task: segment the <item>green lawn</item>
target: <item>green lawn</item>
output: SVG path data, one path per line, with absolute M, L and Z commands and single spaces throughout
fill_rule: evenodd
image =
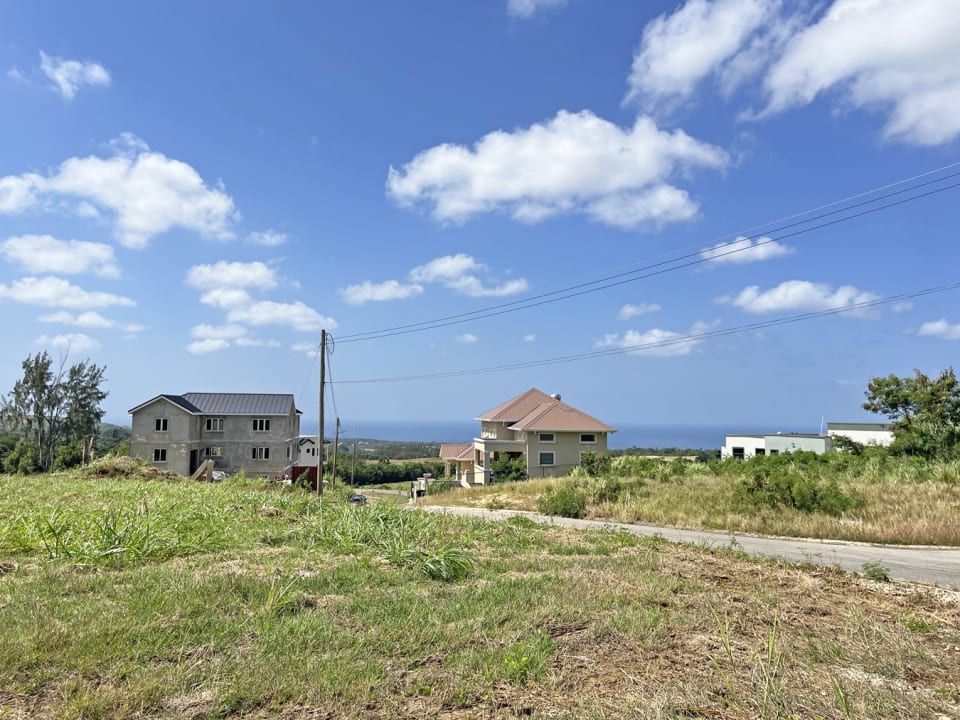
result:
M 931 588 L 878 585 L 838 571 L 806 569 L 742 558 L 734 549 L 718 552 L 609 532 L 575 532 L 535 525 L 521 518 L 496 524 L 372 504 L 363 508 L 242 479 L 216 484 L 119 479 L 95 480 L 64 476 L 0 477 L 0 718 L 431 717 L 678 718 L 701 717 L 951 717 L 960 712 L 960 608 L 956 597 Z

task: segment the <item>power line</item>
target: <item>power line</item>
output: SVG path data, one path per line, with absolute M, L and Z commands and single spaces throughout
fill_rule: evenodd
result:
M 329 376 L 329 386 L 331 398 L 336 418 L 339 420 L 339 412 L 337 406 L 334 388 L 334 379 L 332 375 L 332 356 L 334 351 L 335 343 L 332 336 L 328 333 L 327 337 L 328 341 L 328 349 L 327 353 L 328 357 L 327 372 Z
M 884 297 L 843 306 L 814 311 L 723 329 L 681 335 L 668 339 L 597 351 L 524 362 L 455 371 L 448 371 L 417 375 L 349 380 L 341 380 L 339 384 L 364 384 L 438 379 L 491 373 L 561 364 L 602 357 L 624 354 L 694 342 L 777 326 L 791 324 L 807 320 L 863 310 L 890 303 L 960 289 L 960 282 Z
M 782 240 L 855 219 L 960 187 L 959 182 L 891 202 L 773 237 L 756 236 L 743 238 L 755 242 L 744 247 L 711 253 L 705 258 L 701 250 L 608 276 L 597 280 L 571 286 L 524 299 L 490 306 L 482 309 L 374 331 L 341 336 L 340 342 L 348 343 L 420 332 L 502 315 L 584 295 L 713 261 Z M 783 225 L 767 232 L 779 232 L 884 200 L 959 176 L 958 172 L 825 213 L 800 222 Z

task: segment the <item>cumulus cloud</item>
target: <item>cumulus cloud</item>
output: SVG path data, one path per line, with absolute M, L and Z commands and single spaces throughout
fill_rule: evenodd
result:
M 927 322 L 922 324 L 918 331 L 918 335 L 933 337 L 946 340 L 960 340 L 960 323 L 954 324 L 949 323 L 945 318 L 940 320 Z
M 339 291 L 343 300 L 350 305 L 360 305 L 373 301 L 377 302 L 404 299 L 422 294 L 424 288 L 418 284 L 403 284 L 395 280 L 389 280 L 381 283 L 364 282 L 347 286 Z
M 220 261 L 213 264 L 205 264 L 193 266 L 187 271 L 186 284 L 191 287 L 199 289 L 244 288 L 255 288 L 268 289 L 276 287 L 277 279 L 273 270 L 262 262 L 234 262 Z
M 102 277 L 117 278 L 120 274 L 113 248 L 107 244 L 74 240 L 63 241 L 48 235 L 25 235 L 11 237 L 0 243 L 0 256 L 32 273 L 42 273 L 49 272 L 65 274 L 93 273 Z
M 225 239 L 234 236 L 231 227 L 238 216 L 233 200 L 222 187 L 209 187 L 191 165 L 152 151 L 135 136 L 127 134 L 112 146 L 113 156 L 106 158 L 93 156 L 69 158 L 54 173 L 47 175 L 35 173 L 0 177 L 0 213 L 16 213 L 37 206 L 44 197 L 60 197 L 76 201 L 83 214 L 103 210 L 114 213 L 114 234 L 124 246 L 143 249 L 157 235 L 176 227 L 194 231 L 206 237 Z
M 41 70 L 64 99 L 68 101 L 73 99 L 80 88 L 87 86 L 109 86 L 111 82 L 111 75 L 99 62 L 70 60 L 57 57 L 49 56 L 41 50 Z
M 318 342 L 298 342 L 290 345 L 291 351 L 303 353 L 312 358 L 318 356 L 320 348 Z
M 456 337 L 456 341 L 463 344 L 473 344 L 477 343 L 479 339 L 476 335 L 470 333 L 466 333 Z
M 109 328 L 114 326 L 115 322 L 93 311 L 88 311 L 76 314 L 65 311 L 61 311 L 55 313 L 43 315 L 38 318 L 40 322 L 60 324 L 88 328 Z
M 753 34 L 774 18 L 780 5 L 779 0 L 689 0 L 671 14 L 659 16 L 645 26 L 640 46 L 634 57 L 628 81 L 627 100 L 640 100 L 648 107 L 689 98 L 703 79 L 716 72 L 727 62 L 736 58 Z M 740 78 L 748 71 L 742 58 L 732 69 Z
M 205 354 L 226 349 L 230 347 L 229 341 L 221 338 L 206 338 L 208 339 L 199 340 L 191 343 L 186 346 L 187 351 L 194 354 Z
M 763 80 L 769 96 L 767 114 L 806 104 L 829 90 L 837 90 L 847 103 L 857 108 L 889 110 L 884 136 L 920 145 L 934 145 L 949 142 L 960 134 L 960 6 L 955 0 L 836 0 L 819 21 L 797 33 Z
M 877 294 L 847 285 L 834 289 L 830 285 L 797 280 L 783 282 L 778 286 L 762 292 L 758 286 L 749 286 L 736 295 L 717 298 L 717 302 L 732 305 L 752 314 L 762 314 L 785 311 L 820 311 L 845 308 L 879 299 Z
M 618 313 L 619 320 L 629 320 L 635 317 L 659 311 L 662 307 L 657 304 L 653 303 L 642 303 L 638 305 L 625 304 L 621 307 Z
M 702 251 L 699 256 L 714 263 L 721 263 L 740 264 L 763 261 L 791 254 L 796 251 L 793 247 L 779 243 L 767 237 L 763 237 L 752 240 L 746 237 L 740 236 L 733 241 L 726 243 L 720 243 Z
M 371 301 L 382 301 L 402 299 L 422 294 L 425 284 L 440 284 L 460 294 L 470 297 L 503 297 L 523 293 L 529 288 L 526 279 L 518 278 L 501 283 L 482 280 L 477 274 L 488 274 L 488 267 L 468 254 L 460 253 L 436 258 L 414 268 L 408 274 L 409 282 L 405 284 L 395 280 L 391 280 L 380 283 L 365 282 L 348 286 L 340 290 L 341 297 L 349 304 L 358 305 Z
M 282 347 L 282 344 L 278 341 L 271 339 L 265 339 L 246 337 L 241 337 L 234 341 L 234 344 L 239 347 L 260 347 L 273 348 Z
M 82 354 L 99 350 L 101 346 L 99 342 L 93 338 L 87 335 L 79 333 L 73 333 L 69 334 L 62 334 L 51 336 L 44 335 L 38 338 L 35 342 L 40 345 L 57 348 L 67 352 Z
M 520 18 L 530 18 L 539 11 L 557 7 L 564 5 L 567 0 L 508 0 L 507 5 L 507 10 L 509 15 Z
M 622 334 L 608 334 L 593 344 L 596 349 L 622 349 L 633 355 L 662 357 L 690 355 L 702 342 L 702 338 L 696 337 L 708 331 L 716 325 L 698 321 L 686 333 L 656 328 L 645 331 L 629 330 Z
M 587 111 L 575 113 L 560 111 L 553 119 L 511 132 L 497 131 L 484 136 L 471 148 L 445 143 L 422 152 L 400 169 L 389 168 L 387 193 L 400 207 L 427 206 L 435 220 L 442 222 L 463 222 L 480 213 L 505 212 L 521 222 L 534 223 L 559 214 L 579 213 L 606 224 L 624 228 L 688 220 L 698 213 L 698 204 L 683 190 L 669 183 L 673 176 L 699 168 L 722 169 L 730 162 L 725 150 L 696 140 L 680 130 L 670 132 L 659 130 L 652 119 L 640 116 L 631 128 L 622 128 Z
M 318 332 L 324 328 L 331 330 L 336 328 L 337 324 L 333 318 L 324 316 L 300 301 L 289 303 L 262 300 L 248 305 L 234 308 L 228 311 L 227 318 L 228 323 L 241 323 L 256 326 L 272 325 L 285 326 L 297 331 L 306 332 Z
M 247 329 L 239 325 L 230 325 L 214 326 L 207 324 L 201 324 L 193 327 L 190 332 L 191 337 L 198 339 L 222 339 L 227 340 L 241 338 L 247 334 Z
M 250 232 L 248 236 L 248 241 L 255 245 L 270 247 L 275 247 L 285 244 L 289 237 L 284 233 L 268 229 L 268 230 L 257 232 Z
M 537 338 L 536 335 L 531 333 L 532 334 L 527 334 L 523 337 L 523 341 L 529 343 L 537 342 L 536 341 Z
M 132 299 L 110 293 L 94 291 L 87 291 L 60 278 L 46 277 L 27 277 L 16 281 L 10 285 L 0 283 L 0 301 L 6 300 L 24 304 L 75 309 L 88 309 L 112 306 L 132 306 L 136 304 Z

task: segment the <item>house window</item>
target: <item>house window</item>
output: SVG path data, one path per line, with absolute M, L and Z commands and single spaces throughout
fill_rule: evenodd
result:
M 291 458 L 292 453 L 292 449 L 291 446 L 287 446 L 286 449 L 286 459 L 289 461 Z
M 756 448 L 755 451 L 755 455 L 758 456 L 764 456 L 765 454 L 765 448 Z
M 168 418 L 155 418 L 155 432 L 168 432 Z
M 206 430 L 209 432 L 223 432 L 223 418 L 206 418 Z
M 770 453 L 768 454 L 773 455 L 777 455 L 779 454 L 779 450 L 775 449 L 771 449 Z
M 153 462 L 158 463 L 163 463 L 167 462 L 167 453 L 165 448 L 155 448 L 153 451 Z
M 543 433 L 542 431 L 539 435 L 539 442 L 544 443 L 555 443 L 556 441 L 555 433 Z
M 252 460 L 270 460 L 270 447 L 252 447 Z
M 554 452 L 539 452 L 538 463 L 541 466 L 555 466 L 555 456 Z
M 735 458 L 744 459 L 745 455 L 744 448 L 742 447 L 732 447 L 732 456 Z
M 580 438 L 580 444 L 596 444 L 597 440 L 596 434 L 590 433 L 581 433 Z
M 223 447 L 211 447 L 207 449 L 207 455 L 213 457 L 222 457 L 223 453 Z
M 253 432 L 270 432 L 270 419 L 261 418 L 257 418 L 253 420 Z

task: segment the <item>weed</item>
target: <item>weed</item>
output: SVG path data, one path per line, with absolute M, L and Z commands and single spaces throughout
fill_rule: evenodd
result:
M 538 509 L 546 514 L 570 518 L 579 518 L 585 515 L 587 504 L 586 492 L 570 483 L 560 485 L 548 488 L 538 502 Z
M 865 562 L 862 569 L 865 577 L 873 581 L 883 583 L 890 582 L 891 579 L 889 569 L 876 562 Z
M 513 684 L 519 686 L 525 686 L 530 682 L 542 679 L 549 661 L 555 649 L 555 644 L 549 635 L 539 631 L 533 638 L 514 644 L 503 654 L 502 663 L 502 675 Z

